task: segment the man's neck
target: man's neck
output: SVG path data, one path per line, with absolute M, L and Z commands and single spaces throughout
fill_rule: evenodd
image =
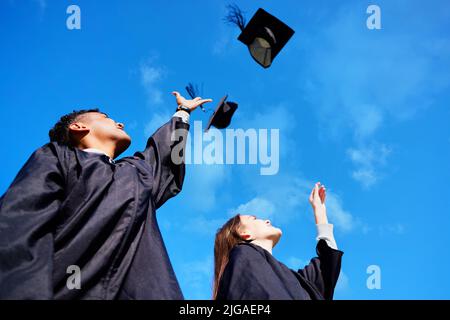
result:
M 111 157 L 103 151 L 99 149 L 93 148 L 85 148 L 87 149 L 82 149 L 83 151 L 91 153 L 94 153 L 106 155 L 109 157 Z
M 97 144 L 86 144 L 80 143 L 82 144 L 78 145 L 78 148 L 84 151 L 97 153 L 101 153 L 107 155 L 109 158 L 114 159 L 114 150 L 116 150 L 112 147 L 110 148 L 105 145 Z

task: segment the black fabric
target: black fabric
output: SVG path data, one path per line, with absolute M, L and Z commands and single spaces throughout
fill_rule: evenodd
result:
M 312 259 L 306 267 L 297 271 L 292 270 L 277 260 L 267 251 L 260 246 L 249 243 L 242 243 L 233 248 L 230 254 L 230 259 L 225 269 L 219 285 L 217 299 L 224 300 L 332 300 L 335 287 L 339 276 L 343 252 L 329 247 L 324 239 L 317 243 L 316 251 L 318 256 Z
M 276 57 L 293 35 L 295 31 L 280 20 L 260 7 L 245 27 L 241 34 L 239 35 L 238 40 L 247 45 L 250 50 L 256 38 L 264 38 L 270 45 L 270 56 L 268 65 L 263 64 L 252 56 L 258 64 L 262 65 L 264 68 L 268 68 Z
M 166 251 L 156 219 L 155 210 L 181 191 L 185 173 L 185 164 L 175 165 L 171 160 L 171 150 L 185 141 L 189 125 L 175 116 L 150 137 L 144 151 L 111 163 L 106 155 L 90 153 L 74 148 L 50 143 L 35 151 L 20 171 L 10 187 L 0 200 L 0 299 L 183 299 L 182 294 Z M 68 278 L 67 267 L 75 265 L 81 269 L 81 289 L 68 290 L 66 283 Z M 184 129 L 185 135 L 173 142 L 171 136 L 175 129 Z

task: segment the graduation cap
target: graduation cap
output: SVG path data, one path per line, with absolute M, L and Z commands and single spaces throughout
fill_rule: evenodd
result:
M 278 19 L 261 8 L 259 8 L 249 22 L 245 25 L 245 19 L 241 10 L 235 5 L 229 5 L 228 7 L 229 11 L 228 16 L 224 19 L 228 22 L 237 25 L 242 32 L 237 39 L 243 42 L 248 48 L 250 53 L 254 60 L 264 68 L 269 68 L 272 62 L 294 33 L 294 30 Z
M 221 129 L 226 128 L 231 123 L 231 119 L 233 115 L 237 108 L 238 104 L 233 102 L 228 102 L 226 101 L 228 94 L 221 99 L 214 112 L 210 118 L 206 127 L 205 132 L 207 132 L 211 126 Z M 199 96 L 200 91 L 197 85 L 194 85 L 193 83 L 189 83 L 185 88 L 189 95 L 193 99 Z M 201 105 L 200 107 L 203 112 L 208 112 Z
M 234 102 L 226 101 L 229 95 L 225 95 L 220 101 L 216 109 L 213 114 L 210 118 L 207 126 L 204 132 L 207 132 L 211 126 L 221 129 L 228 127 L 231 122 L 231 119 L 238 106 L 238 104 Z

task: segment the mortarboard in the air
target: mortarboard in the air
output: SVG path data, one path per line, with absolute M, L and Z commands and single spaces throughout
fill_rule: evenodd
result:
M 221 100 L 213 114 L 210 118 L 207 126 L 204 132 L 207 132 L 211 126 L 221 129 L 228 127 L 231 122 L 232 117 L 238 106 L 238 104 L 234 102 L 226 101 L 229 95 L 225 95 Z
M 205 132 L 207 132 L 211 126 L 211 125 L 219 129 L 226 128 L 231 123 L 231 119 L 238 106 L 238 103 L 226 101 L 228 94 L 221 99 L 214 112 L 210 118 L 206 127 Z M 200 91 L 197 85 L 192 83 L 188 83 L 188 84 L 185 88 L 189 95 L 193 99 L 200 95 Z M 202 105 L 201 107 L 203 112 L 207 112 Z
M 247 46 L 253 59 L 264 68 L 268 68 L 281 50 L 287 43 L 294 33 L 294 30 L 278 19 L 261 8 L 258 9 L 246 26 L 245 23 L 245 19 L 240 9 L 235 5 L 228 5 L 229 12 L 225 20 L 236 25 L 243 31 L 237 38 Z

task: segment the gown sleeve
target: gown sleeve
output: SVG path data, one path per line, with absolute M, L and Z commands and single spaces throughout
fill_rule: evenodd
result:
M 314 285 L 315 289 L 318 290 L 324 299 L 329 300 L 333 299 L 334 290 L 340 273 L 341 265 L 341 261 L 343 253 L 342 251 L 331 248 L 324 239 L 320 239 L 316 247 L 317 257 L 313 258 L 306 267 L 297 271 L 302 276 L 307 280 Z
M 278 278 L 274 277 L 273 272 L 270 266 L 265 260 L 262 254 L 250 246 L 246 245 L 239 245 L 233 249 L 228 263 L 225 269 L 220 282 L 218 291 L 217 300 L 269 300 L 290 299 Z
M 60 206 L 64 193 L 64 176 L 57 155 L 57 146 L 53 144 L 48 144 L 33 153 L 26 163 L 19 172 L 10 187 L 0 199 L 0 299 L 53 299 L 53 290 L 52 279 L 54 247 L 53 242 L 53 229 L 52 224 Z
M 184 156 L 187 134 L 189 128 L 189 124 L 184 122 L 181 117 L 173 116 L 171 120 L 158 129 L 148 140 L 144 151 L 135 153 L 135 156 L 146 161 L 151 165 L 154 182 L 153 186 L 152 195 L 155 202 L 156 209 L 163 205 L 167 200 L 176 195 L 181 191 L 185 173 L 185 167 L 184 160 L 180 162 L 177 156 L 178 163 L 172 160 L 172 153 Z

